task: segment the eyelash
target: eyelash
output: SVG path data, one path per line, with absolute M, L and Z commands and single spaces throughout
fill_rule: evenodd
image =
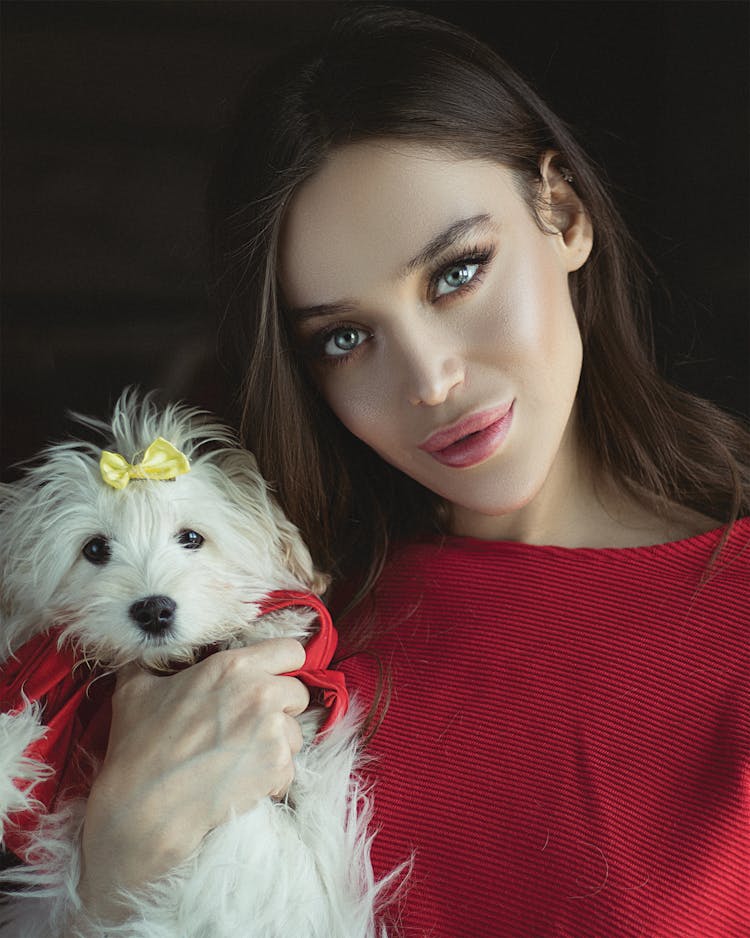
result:
M 475 246 L 469 252 L 459 251 L 454 256 L 440 262 L 430 271 L 428 293 L 433 296 L 437 285 L 441 278 L 451 270 L 464 265 L 477 265 L 477 270 L 469 281 L 446 294 L 434 298 L 433 302 L 442 303 L 455 296 L 465 296 L 479 286 L 495 253 L 494 247 Z M 325 354 L 323 350 L 326 344 L 334 334 L 344 329 L 359 331 L 367 331 L 352 323 L 338 322 L 317 333 L 304 343 L 306 356 L 327 367 L 337 367 L 351 361 L 367 343 L 363 342 L 347 353 L 335 356 Z
M 475 246 L 467 253 L 463 251 L 456 252 L 454 256 L 442 261 L 432 269 L 429 275 L 429 290 L 433 291 L 438 281 L 450 270 L 460 266 L 476 264 L 478 268 L 471 280 L 442 297 L 438 297 L 435 301 L 442 301 L 445 297 L 457 295 L 465 295 L 481 283 L 482 277 L 494 255 L 494 248 L 489 246 L 485 247 Z

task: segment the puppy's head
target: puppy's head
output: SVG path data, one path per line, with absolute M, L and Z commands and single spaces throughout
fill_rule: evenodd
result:
M 74 440 L 49 447 L 21 481 L 0 487 L 0 540 L 1 622 L 6 654 L 36 632 L 62 625 L 89 658 L 114 667 L 133 660 L 158 667 L 180 660 L 191 660 L 199 647 L 247 635 L 258 611 L 257 602 L 271 590 L 285 588 L 324 591 L 327 579 L 316 571 L 296 528 L 284 516 L 272 498 L 251 454 L 237 447 L 230 430 L 209 421 L 204 413 L 176 404 L 159 411 L 152 398 L 127 391 L 118 401 L 110 425 L 79 416 L 79 421 L 104 438 L 104 445 Z M 190 471 L 171 480 L 133 479 L 120 491 L 103 482 L 99 464 L 103 448 L 121 454 L 128 463 L 135 463 L 158 436 L 167 440 L 190 460 Z

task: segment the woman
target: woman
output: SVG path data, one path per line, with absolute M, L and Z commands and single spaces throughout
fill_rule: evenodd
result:
M 392 913 L 406 935 L 733 936 L 747 933 L 747 798 L 739 783 L 748 766 L 746 737 L 750 471 L 747 429 L 709 404 L 667 385 L 652 366 L 640 259 L 591 164 L 563 124 L 492 51 L 451 25 L 390 7 L 353 12 L 338 23 L 320 46 L 290 54 L 256 76 L 239 112 L 213 188 L 218 280 L 244 362 L 244 436 L 320 564 L 336 574 L 333 597 L 351 654 L 345 663 L 351 686 L 373 704 L 370 748 L 379 828 L 372 855 L 379 872 L 415 853 L 411 880 Z M 233 808 L 242 810 L 289 785 L 307 691 L 282 673 L 300 666 L 302 651 L 296 643 L 268 642 L 223 674 L 202 664 L 167 679 L 129 672 L 118 683 L 110 748 L 86 813 L 81 897 L 94 911 L 116 915 L 107 898 L 113 884 L 135 886 L 168 870 Z M 389 681 L 391 700 L 382 708 L 377 661 Z

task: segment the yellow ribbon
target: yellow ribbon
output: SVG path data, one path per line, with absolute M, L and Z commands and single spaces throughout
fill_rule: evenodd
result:
M 141 461 L 135 464 L 130 464 L 121 455 L 104 450 L 100 462 L 100 469 L 103 480 L 114 489 L 124 489 L 132 479 L 170 480 L 191 470 L 187 457 L 162 437 L 158 437 L 146 450 Z

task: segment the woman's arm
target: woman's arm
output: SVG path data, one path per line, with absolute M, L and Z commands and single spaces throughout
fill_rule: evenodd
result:
M 283 674 L 304 664 L 304 646 L 292 639 L 272 639 L 251 647 L 220 652 L 177 674 L 158 677 L 132 666 L 121 672 L 113 699 L 113 718 L 107 755 L 91 791 L 84 822 L 79 893 L 89 915 L 114 922 L 128 914 L 115 898 L 118 889 L 135 890 L 162 875 L 188 857 L 210 830 L 225 821 L 231 812 L 246 812 L 266 796 L 283 796 L 294 777 L 293 758 L 303 744 L 297 717 L 308 706 L 309 694 L 302 682 Z

